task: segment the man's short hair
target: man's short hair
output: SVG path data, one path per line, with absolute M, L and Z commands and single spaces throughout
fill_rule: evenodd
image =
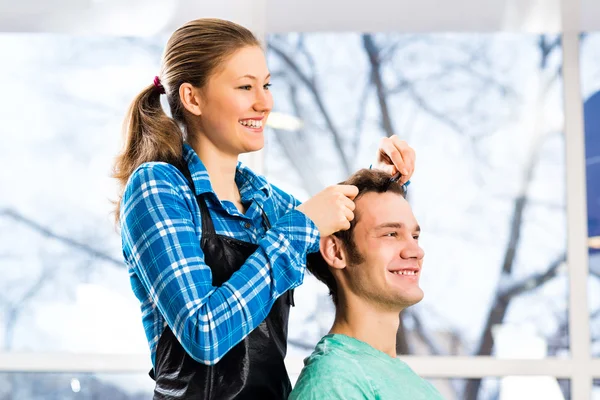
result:
M 391 182 L 392 175 L 379 170 L 367 169 L 361 169 L 340 184 L 357 186 L 359 192 L 354 201 L 358 200 L 363 195 L 370 192 L 380 193 L 389 192 L 398 194 L 405 198 L 405 187 L 398 181 Z M 337 306 L 338 300 L 338 291 L 337 284 L 328 264 L 323 258 L 320 252 L 307 254 L 307 268 L 317 279 L 326 284 L 329 289 L 333 301 Z M 339 231 L 333 234 L 341 240 L 351 263 L 358 263 L 362 262 L 362 256 L 358 251 L 354 241 L 353 232 L 360 216 L 359 210 L 355 209 L 354 213 L 355 217 L 351 222 L 349 230 Z

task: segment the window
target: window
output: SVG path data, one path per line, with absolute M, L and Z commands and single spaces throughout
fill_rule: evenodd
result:
M 15 35 L 0 34 L 0 49 L 4 62 L 0 63 L 3 89 L 0 110 L 3 128 L 0 158 L 6 167 L 0 175 L 0 183 L 3 188 L 0 205 L 0 345 L 4 353 L 55 353 L 59 359 L 63 353 L 144 354 L 144 362 L 139 368 L 139 380 L 152 382 L 147 375 L 151 365 L 137 300 L 132 293 L 111 211 L 116 192 L 115 182 L 110 178 L 112 161 L 119 149 L 121 124 L 128 104 L 141 89 L 149 84 L 157 69 L 161 48 L 158 41 L 103 37 L 76 37 L 46 34 Z M 34 391 L 44 388 L 61 398 L 59 390 L 71 390 L 71 376 L 44 374 L 26 375 L 15 373 L 1 375 L 6 384 L 0 385 L 16 398 L 35 398 Z M 81 396 L 91 393 L 87 398 L 114 398 L 97 391 L 102 386 L 94 377 L 79 377 Z M 128 380 L 117 380 L 110 384 L 117 398 L 141 398 L 134 395 L 117 397 L 120 389 L 126 390 Z M 22 382 L 32 383 L 26 388 Z
M 152 398 L 154 386 L 148 376 L 129 374 L 95 374 L 73 373 L 8 373 L 2 372 L 0 376 L 0 397 L 8 399 L 46 399 L 79 400 L 107 399 L 122 400 L 143 400 Z
M 546 376 L 529 377 L 517 376 L 509 376 L 500 378 L 486 378 L 482 380 L 481 387 L 478 397 L 479 400 L 541 398 L 549 400 L 562 400 L 571 398 L 569 380 L 559 379 Z M 473 380 L 461 379 L 436 379 L 430 381 L 443 395 L 447 399 L 462 399 L 464 388 L 474 381 Z
M 442 389 L 449 399 L 485 399 L 506 397 L 515 387 L 537 385 L 565 398 L 600 398 L 600 360 L 587 360 L 569 343 L 582 324 L 571 324 L 568 309 L 578 291 L 587 294 L 591 316 L 591 353 L 599 358 L 599 282 L 593 225 L 589 223 L 589 281 L 568 290 L 579 265 L 566 259 L 567 237 L 574 224 L 565 207 L 570 179 L 578 176 L 569 160 L 568 124 L 563 116 L 573 78 L 571 66 L 577 62 L 557 34 L 512 34 L 272 33 L 267 40 L 276 107 L 263 157 L 265 173 L 273 182 L 302 200 L 372 162 L 380 138 L 395 132 L 418 150 L 418 167 L 408 194 L 423 231 L 422 241 L 427 254 L 422 285 L 427 295 L 423 302 L 403 313 L 397 351 L 415 370 Z M 8 166 L 0 174 L 4 197 L 0 196 L 0 345 L 0 397 L 8 393 L 20 398 L 33 398 L 41 387 L 60 397 L 134 399 L 149 397 L 154 385 L 146 373 L 151 365 L 136 300 L 133 296 L 110 213 L 116 187 L 108 175 L 119 146 L 122 119 L 129 102 L 156 74 L 165 38 L 2 33 L 0 38 L 2 89 L 0 115 L 3 125 L 0 159 Z M 302 366 L 302 360 L 331 325 L 333 310 L 324 285 L 309 276 L 298 290 L 290 324 L 288 369 L 294 381 Z M 600 89 L 600 72 L 597 58 L 600 35 L 592 32 L 582 38 L 581 69 L 584 102 Z M 588 194 L 595 191 L 588 168 Z M 590 219 L 599 209 L 588 201 Z M 583 371 L 573 366 L 590 366 Z
M 426 299 L 404 312 L 398 343 L 398 354 L 437 355 L 490 355 L 506 358 L 538 358 L 568 355 L 564 144 L 561 87 L 562 54 L 559 37 L 551 35 L 445 35 L 349 34 L 301 34 L 269 35 L 268 44 L 276 111 L 294 116 L 302 127 L 274 128 L 266 146 L 266 176 L 303 200 L 328 185 L 341 181 L 358 168 L 370 166 L 381 138 L 396 133 L 417 149 L 418 167 L 409 190 L 409 200 L 423 230 L 422 241 L 426 254 L 422 283 Z M 296 294 L 305 308 L 295 307 L 290 331 L 291 345 L 308 352 L 331 325 L 334 311 L 323 284 L 309 278 Z

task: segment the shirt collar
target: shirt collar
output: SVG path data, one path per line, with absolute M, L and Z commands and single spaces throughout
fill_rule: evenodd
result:
M 242 201 L 246 201 L 261 198 L 263 199 L 269 195 L 269 185 L 265 178 L 256 174 L 249 168 L 239 161 L 236 167 L 236 174 L 235 179 L 240 192 Z M 206 193 L 214 193 L 207 170 L 203 163 L 191 146 L 188 143 L 184 144 L 183 155 L 189 168 L 196 191 L 195 195 L 200 195 Z

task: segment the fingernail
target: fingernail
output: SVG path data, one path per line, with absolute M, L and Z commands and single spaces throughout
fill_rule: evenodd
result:
M 403 171 L 402 169 L 402 175 L 408 175 L 408 171 L 404 169 Z

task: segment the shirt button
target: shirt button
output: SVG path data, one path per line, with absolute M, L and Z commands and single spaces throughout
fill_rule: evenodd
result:
M 251 226 L 251 224 L 247 222 L 246 222 L 244 226 L 245 226 L 246 229 L 249 229 Z

